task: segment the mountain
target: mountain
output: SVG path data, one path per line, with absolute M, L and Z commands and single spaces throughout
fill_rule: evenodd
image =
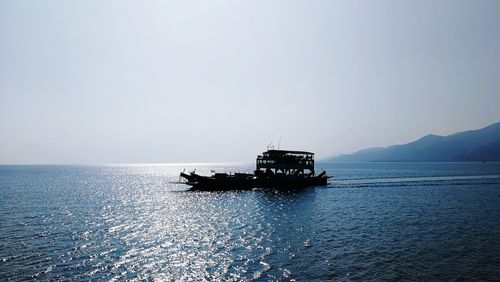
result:
M 401 145 L 395 145 L 384 148 L 372 148 L 359 151 L 352 154 L 348 154 L 331 157 L 324 160 L 326 162 L 399 162 L 450 161 L 500 161 L 500 121 L 487 127 L 481 129 L 462 132 L 446 136 L 430 135 L 425 136 L 413 142 Z

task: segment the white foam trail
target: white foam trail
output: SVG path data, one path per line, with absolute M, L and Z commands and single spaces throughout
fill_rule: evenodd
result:
M 437 176 L 415 177 L 409 177 L 387 178 L 363 179 L 340 179 L 331 180 L 329 183 L 333 185 L 337 184 L 344 185 L 368 184 L 389 183 L 421 182 L 430 181 L 442 181 L 465 180 L 490 179 L 500 179 L 500 175 L 472 175 L 470 176 Z

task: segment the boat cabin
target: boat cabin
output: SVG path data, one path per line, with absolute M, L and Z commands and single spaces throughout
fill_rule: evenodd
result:
M 264 151 L 262 155 L 257 156 L 256 165 L 256 173 L 276 174 L 295 175 L 306 175 L 304 174 L 314 175 L 314 153 L 310 152 L 301 151 L 273 150 Z

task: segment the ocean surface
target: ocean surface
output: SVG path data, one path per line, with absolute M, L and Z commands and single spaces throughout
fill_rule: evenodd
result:
M 409 280 L 496 281 L 500 280 L 500 163 L 354 163 L 350 164 L 317 164 L 317 169 L 323 169 L 335 177 L 327 187 L 313 187 L 295 191 L 277 192 L 265 190 L 218 192 L 188 192 L 184 185 L 170 183 L 178 180 L 179 171 L 196 169 L 200 174 L 209 174 L 212 169 L 218 171 L 251 172 L 254 164 L 182 164 L 94 166 L 0 166 L 0 280 L 162 280 L 171 281 L 194 280 L 320 281 L 329 280 L 363 281 L 368 280 L 391 281 Z

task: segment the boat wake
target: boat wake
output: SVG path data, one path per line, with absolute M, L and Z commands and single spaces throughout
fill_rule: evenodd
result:
M 357 187 L 367 187 L 390 186 L 417 186 L 424 185 L 428 186 L 437 185 L 442 185 L 443 183 L 456 185 L 465 184 L 470 184 L 471 182 L 481 184 L 500 184 L 500 175 L 470 175 L 468 176 L 436 176 L 414 177 L 383 178 L 357 179 L 336 179 L 329 181 L 328 186 L 334 188 Z

